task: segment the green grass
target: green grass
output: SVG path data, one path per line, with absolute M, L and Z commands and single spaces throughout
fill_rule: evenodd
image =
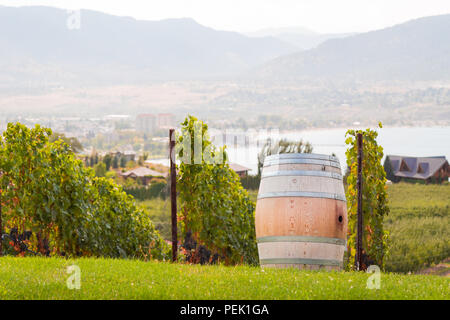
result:
M 369 274 L 362 273 L 303 271 L 292 269 L 262 269 L 254 267 L 242 266 L 232 267 L 173 264 L 162 262 L 148 262 L 128 260 L 99 259 L 85 258 L 74 260 L 66 260 L 62 258 L 22 258 L 2 257 L 0 261 L 0 299 L 445 299 L 450 300 L 450 279 L 436 276 L 429 276 L 386 274 L 381 274 L 381 288 L 378 290 L 365 288 Z M 81 290 L 69 290 L 66 285 L 67 277 L 66 268 L 74 263 L 81 268 Z
M 252 200 L 256 203 L 257 200 L 258 190 L 248 190 L 249 195 Z
M 138 203 L 144 207 L 148 213 L 151 220 L 154 224 L 157 231 L 158 230 L 163 238 L 167 240 L 171 240 L 171 205 L 169 199 L 164 200 L 160 198 L 150 199 L 152 200 L 138 201 Z
M 391 242 L 390 255 L 386 261 L 386 270 L 398 272 L 414 272 L 439 262 L 450 256 L 450 185 L 429 185 L 405 183 L 400 183 L 388 186 L 389 204 L 391 212 L 385 220 L 386 229 L 391 233 Z
M 426 185 L 422 184 L 402 183 L 388 185 L 388 190 L 390 202 L 390 206 L 395 209 L 408 209 L 430 207 L 450 207 L 450 184 L 437 185 L 433 184 Z

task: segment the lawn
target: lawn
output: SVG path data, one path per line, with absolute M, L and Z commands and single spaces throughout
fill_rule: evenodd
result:
M 233 267 L 174 264 L 163 262 L 83 258 L 75 260 L 67 260 L 63 258 L 22 258 L 2 257 L 0 261 L 0 299 L 271 299 L 445 299 L 450 300 L 450 279 L 446 277 L 390 274 L 381 274 L 381 289 L 368 289 L 366 285 L 369 275 L 364 273 L 304 271 L 292 269 L 261 269 L 256 267 L 242 266 Z M 81 273 L 81 286 L 79 290 L 67 288 L 66 281 L 70 275 L 66 273 L 67 266 L 74 264 L 80 267 Z

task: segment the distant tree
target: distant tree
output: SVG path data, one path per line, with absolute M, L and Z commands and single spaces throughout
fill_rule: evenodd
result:
M 115 180 L 117 177 L 117 173 L 114 171 L 107 171 L 105 177 L 111 179 Z
M 133 149 L 136 153 L 137 152 L 142 148 L 142 144 L 140 143 L 134 143 L 133 145 Z
M 49 142 L 54 142 L 58 140 L 62 140 L 63 141 L 70 146 L 72 152 L 77 153 L 81 152 L 84 149 L 82 145 L 77 138 L 73 137 L 66 137 L 65 134 L 61 133 L 54 132 L 49 138 Z
M 126 158 L 127 157 L 120 157 L 120 166 L 121 168 L 125 168 L 127 163 Z
M 108 154 L 103 157 L 103 163 L 105 164 L 107 172 L 108 171 L 109 171 L 111 167 L 112 161 L 112 156 L 109 154 Z
M 239 128 L 244 129 L 242 130 L 246 130 L 248 129 L 248 125 L 246 121 L 246 120 L 241 117 L 239 118 L 238 118 L 235 124 L 236 127 Z
M 129 121 L 123 120 L 121 120 L 114 123 L 114 125 L 115 129 L 117 130 L 130 129 L 131 127 L 131 123 Z
M 266 155 L 267 156 L 275 154 L 292 153 L 312 153 L 313 149 L 312 145 L 308 142 L 304 142 L 303 140 L 295 141 L 284 139 L 279 140 L 274 142 L 272 139 L 268 139 L 263 147 L 261 151 L 258 155 L 258 176 L 260 176 Z
M 168 135 L 168 130 L 166 129 L 161 129 L 163 128 L 155 130 L 152 134 L 153 137 L 167 137 Z
M 257 121 L 260 126 L 264 128 L 267 124 L 268 118 L 266 115 L 260 115 L 259 117 L 258 115 L 258 119 Z
M 127 169 L 131 169 L 135 167 L 136 167 L 136 162 L 131 160 L 127 162 L 125 166 Z
M 119 160 L 117 156 L 114 156 L 112 159 L 112 168 L 114 169 L 118 169 L 119 165 Z
M 95 175 L 98 177 L 105 177 L 107 172 L 105 163 L 101 162 L 100 162 L 94 166 Z
M 394 175 L 394 173 L 391 162 L 388 156 L 387 155 L 383 166 L 386 174 L 386 178 L 391 181 L 394 182 L 398 182 L 399 180 L 399 178 Z
M 142 166 L 143 166 L 145 162 L 148 158 L 149 154 L 148 152 L 144 152 L 143 154 L 139 156 L 138 160 L 138 164 Z

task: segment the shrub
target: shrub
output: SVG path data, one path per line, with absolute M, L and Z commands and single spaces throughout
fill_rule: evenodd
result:
M 166 199 L 167 195 L 167 184 L 164 182 L 156 182 L 147 186 L 127 187 L 123 188 L 126 193 L 133 196 L 134 198 L 142 201 L 151 199 L 158 198 Z
M 246 176 L 241 178 L 241 183 L 244 188 L 248 190 L 258 190 L 260 185 L 261 177 L 257 175 L 248 175 Z
M 394 175 L 394 173 L 391 162 L 388 156 L 386 156 L 383 166 L 386 174 L 386 178 L 391 181 L 397 183 L 395 182 L 399 182 L 399 178 Z
M 166 258 L 168 247 L 156 231 L 143 210 L 136 207 L 134 200 L 110 179 L 95 177 L 94 170 L 84 167 L 81 161 L 77 159 L 67 144 L 60 140 L 49 142 L 51 131 L 37 125 L 32 130 L 23 125 L 10 123 L 0 139 L 0 165 L 2 172 L 0 179 L 0 188 L 2 192 L 2 216 L 7 234 L 16 227 L 18 234 L 31 230 L 32 236 L 28 242 L 29 248 L 46 255 L 56 254 L 119 257 L 147 257 Z
M 101 162 L 98 162 L 94 167 L 95 175 L 98 177 L 106 177 L 107 170 L 106 167 L 105 163 Z

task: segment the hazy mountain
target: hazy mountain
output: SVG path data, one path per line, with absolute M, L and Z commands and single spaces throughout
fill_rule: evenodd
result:
M 311 49 L 316 47 L 327 40 L 337 38 L 341 38 L 356 34 L 357 33 L 327 34 L 321 34 L 306 28 L 302 27 L 287 27 L 283 28 L 272 28 L 260 30 L 255 32 L 245 34 L 252 37 L 265 37 L 269 36 L 277 38 L 296 47 L 300 50 L 306 50 Z
M 263 29 L 256 31 L 247 33 L 248 36 L 257 37 L 276 36 L 280 34 L 291 34 L 312 35 L 318 35 L 319 33 L 304 27 L 283 27 L 279 28 L 269 28 Z
M 260 77 L 274 79 L 284 79 L 319 78 L 367 80 L 365 79 L 382 80 L 450 80 L 450 15 L 440 15 L 413 20 L 405 23 L 381 30 L 350 36 L 345 38 L 328 40 L 314 49 L 277 58 L 261 67 L 252 74 Z
M 229 75 L 257 65 L 281 55 L 294 52 L 295 47 L 273 37 L 251 38 L 234 32 L 218 31 L 201 25 L 190 19 L 171 19 L 159 21 L 140 21 L 127 17 L 120 17 L 82 9 L 80 16 L 80 29 L 68 29 L 68 19 L 74 16 L 69 11 L 47 7 L 24 7 L 16 8 L 0 6 L 0 84 L 37 81 L 53 83 L 73 81 L 133 82 L 150 79 L 183 79 Z

